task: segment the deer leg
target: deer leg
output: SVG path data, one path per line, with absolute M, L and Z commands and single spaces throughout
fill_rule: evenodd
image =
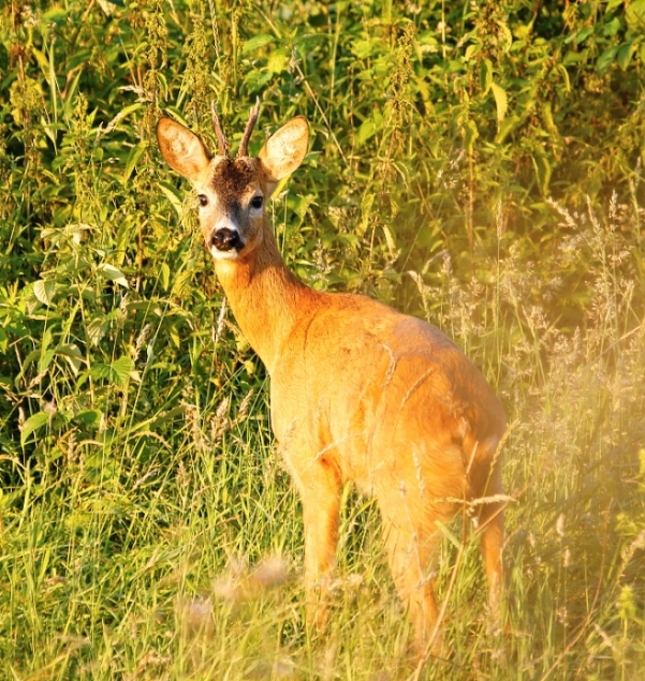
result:
M 504 570 L 502 557 L 503 531 L 504 524 L 503 503 L 499 502 L 483 503 L 479 515 L 479 524 L 481 535 L 481 546 L 484 564 L 488 582 L 488 592 L 490 610 L 495 621 L 499 625 L 499 609 L 500 599 L 504 586 Z M 484 496 L 490 496 L 502 494 L 501 475 L 501 470 L 498 465 L 493 472 Z
M 305 586 L 307 606 L 307 623 L 323 630 L 327 620 L 328 605 L 325 601 L 325 593 L 330 581 L 336 558 L 338 523 L 341 484 L 336 469 L 321 459 L 309 467 L 304 475 L 300 476 L 301 497 L 302 501 L 305 537 Z
M 407 609 L 415 631 L 415 648 L 418 655 L 423 656 L 430 651 L 438 655 L 441 648 L 441 638 L 438 628 L 439 624 L 438 619 L 439 612 L 434 590 L 435 577 L 432 572 L 433 558 L 440 539 L 438 532 L 427 532 L 424 524 L 410 524 L 400 518 L 384 517 L 384 528 L 390 568 L 399 597 Z
M 495 619 L 499 621 L 499 605 L 504 585 L 504 573 L 502 557 L 503 527 L 503 512 L 501 504 L 489 504 L 485 510 L 480 514 L 481 540 L 481 546 L 488 583 L 488 596 L 491 613 Z

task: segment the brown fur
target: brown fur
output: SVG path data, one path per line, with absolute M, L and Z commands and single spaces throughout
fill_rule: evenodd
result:
M 257 163 L 253 163 L 251 159 L 224 159 L 215 167 L 211 183 L 212 187 L 224 203 L 229 204 L 235 201 L 246 192 L 247 188 L 253 183 L 258 172 Z
M 436 328 L 363 296 L 317 292 L 302 284 L 289 272 L 278 250 L 265 213 L 257 220 L 245 208 L 254 192 L 269 196 L 278 180 L 295 169 L 306 153 L 307 135 L 300 117 L 285 125 L 264 147 L 252 181 L 240 180 L 220 158 L 206 163 L 195 173 L 195 156 L 186 159 L 183 171 L 199 192 L 212 190 L 219 206 L 229 204 L 233 193 L 239 190 L 239 228 L 247 243 L 235 259 L 215 259 L 216 272 L 243 333 L 267 367 L 271 378 L 272 425 L 282 454 L 302 497 L 305 531 L 305 580 L 310 621 L 325 621 L 325 610 L 316 595 L 329 577 L 335 562 L 340 491 L 345 482 L 353 481 L 364 493 L 375 496 L 382 516 L 389 561 L 397 589 L 413 620 L 418 648 L 423 652 L 437 625 L 438 609 L 434 594 L 433 557 L 440 535 L 437 524 L 447 522 L 471 500 L 501 494 L 501 459 L 496 451 L 506 426 L 501 405 L 483 377 L 456 346 Z M 477 505 L 491 606 L 496 609 L 503 576 L 501 553 L 503 518 L 500 500 Z M 167 149 L 170 136 L 159 135 L 161 150 L 177 164 L 176 155 Z M 207 240 L 214 216 L 202 215 L 202 229 Z M 190 147 L 191 133 L 184 129 L 184 147 Z

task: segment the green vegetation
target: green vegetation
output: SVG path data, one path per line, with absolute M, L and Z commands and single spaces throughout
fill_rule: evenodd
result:
M 0 419 L 0 678 L 5 679 L 555 679 L 637 680 L 645 675 L 645 288 L 642 162 L 645 158 L 645 2 L 641 0 L 462 2 L 159 0 L 36 0 L 29 5 L 7 0 L 0 6 Z M 343 510 L 336 605 L 326 639 L 307 632 L 303 623 L 301 518 L 297 497 L 271 440 L 265 373 L 228 314 L 198 233 L 188 188 L 160 160 L 152 130 L 162 110 L 211 138 L 209 102 L 216 99 L 226 134 L 237 142 L 256 95 L 263 109 L 251 149 L 295 113 L 308 116 L 314 140 L 306 163 L 272 203 L 276 229 L 286 259 L 302 279 L 321 289 L 363 291 L 437 324 L 459 343 L 501 394 L 511 425 L 504 447 L 508 507 L 509 633 L 494 635 L 486 624 L 485 586 L 476 543 L 457 523 L 447 529 L 439 570 L 449 656 L 418 671 L 405 655 L 409 626 L 398 606 L 385 563 L 374 505 L 348 491 Z

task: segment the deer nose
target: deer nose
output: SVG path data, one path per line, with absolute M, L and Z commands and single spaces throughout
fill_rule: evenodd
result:
M 213 232 L 210 239 L 210 246 L 215 248 L 219 251 L 227 252 L 234 249 L 239 251 L 244 245 L 237 230 L 228 228 L 220 228 Z

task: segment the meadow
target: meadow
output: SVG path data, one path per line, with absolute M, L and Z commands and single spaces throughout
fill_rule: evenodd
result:
M 0 5 L 0 428 L 0 679 L 216 679 L 634 681 L 645 676 L 645 185 L 641 176 L 645 150 L 645 1 L 469 2 L 214 0 L 36 0 L 29 5 L 7 0 Z M 509 577 L 505 633 L 491 628 L 478 543 L 467 524 L 444 527 L 438 586 L 449 653 L 420 667 L 405 653 L 411 632 L 388 573 L 375 505 L 350 489 L 344 493 L 332 617 L 326 637 L 306 629 L 302 586 L 303 530 L 297 494 L 271 437 L 266 374 L 227 308 L 196 225 L 194 195 L 160 158 L 153 131 L 160 114 L 171 114 L 213 143 L 209 102 L 216 101 L 226 136 L 236 145 L 256 96 L 263 105 L 250 153 L 292 115 L 306 114 L 313 132 L 310 154 L 270 205 L 284 259 L 303 281 L 320 290 L 362 292 L 433 323 L 452 337 L 487 377 L 504 404 L 510 425 L 503 445 L 507 530 L 505 554 Z

